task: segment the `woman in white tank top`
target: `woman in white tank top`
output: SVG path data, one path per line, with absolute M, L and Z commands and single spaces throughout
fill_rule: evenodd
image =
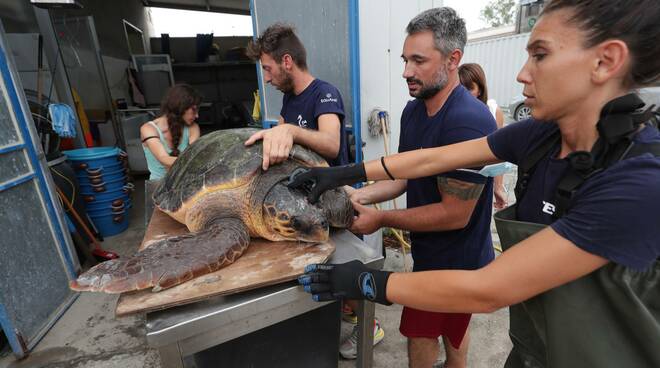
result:
M 504 115 L 494 99 L 488 99 L 488 95 L 485 74 L 479 64 L 473 63 L 467 63 L 459 66 L 459 76 L 461 84 L 475 97 L 487 105 L 497 124 L 498 128 L 502 128 L 504 123 Z M 503 176 L 501 175 L 494 178 L 494 207 L 501 210 L 507 206 L 507 193 L 503 183 Z

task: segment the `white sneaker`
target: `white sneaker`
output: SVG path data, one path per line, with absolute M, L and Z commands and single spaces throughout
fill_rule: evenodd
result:
M 346 359 L 356 359 L 357 355 L 358 331 L 358 326 L 354 326 L 351 334 L 341 345 L 339 351 L 342 357 Z M 384 331 L 381 327 L 379 322 L 376 318 L 374 321 L 374 337 L 373 344 L 374 346 L 383 340 L 385 335 Z

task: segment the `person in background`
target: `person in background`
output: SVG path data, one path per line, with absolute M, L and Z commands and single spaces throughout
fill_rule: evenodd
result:
M 363 298 L 384 304 L 395 303 L 431 311 L 489 313 L 509 305 L 511 349 L 505 368 L 540 367 L 660 367 L 660 197 L 660 135 L 655 118 L 635 91 L 660 82 L 660 2 L 656 0 L 630 0 L 623 3 L 609 0 L 549 0 L 546 4 L 526 43 L 528 57 L 517 78 L 524 86 L 525 104 L 531 108 L 533 118 L 503 127 L 490 136 L 443 147 L 415 150 L 352 166 L 312 169 L 293 178 L 290 188 L 311 182 L 309 197 L 313 203 L 323 190 L 360 181 L 417 178 L 463 168 L 506 161 L 517 164 L 521 171 L 516 188 L 516 204 L 494 214 L 504 252 L 486 267 L 473 271 L 446 270 L 408 273 L 391 273 L 369 269 L 358 260 L 343 264 L 311 264 L 299 280 L 318 302 L 340 297 Z
M 460 66 L 458 72 L 461 84 L 476 98 L 487 105 L 497 124 L 498 129 L 504 127 L 504 115 L 494 99 L 488 99 L 488 92 L 485 74 L 481 66 L 475 63 L 465 63 Z M 499 175 L 494 178 L 494 208 L 499 210 L 507 207 L 507 192 L 503 182 L 503 175 Z
M 197 123 L 199 105 L 202 99 L 200 94 L 193 88 L 186 84 L 177 84 L 168 89 L 161 103 L 161 116 L 142 125 L 140 129 L 140 133 L 145 156 L 150 174 L 149 180 L 153 181 L 162 179 L 180 154 L 200 136 L 200 129 Z
M 274 127 L 257 132 L 246 141 L 246 145 L 250 145 L 259 140 L 263 140 L 263 170 L 287 159 L 295 142 L 313 150 L 325 158 L 331 166 L 349 164 L 348 149 L 344 120 L 345 116 L 343 101 L 339 90 L 329 83 L 316 78 L 308 70 L 305 48 L 292 27 L 281 23 L 276 23 L 267 28 L 256 40 L 248 45 L 248 55 L 252 60 L 260 61 L 264 79 L 284 94 L 278 124 Z M 345 359 L 355 359 L 357 355 L 357 325 L 351 335 L 341 344 L 340 353 Z M 342 318 L 353 325 L 357 323 L 356 309 L 358 304 L 354 301 L 346 300 L 343 306 Z M 374 345 L 383 340 L 385 334 L 378 320 L 374 319 Z

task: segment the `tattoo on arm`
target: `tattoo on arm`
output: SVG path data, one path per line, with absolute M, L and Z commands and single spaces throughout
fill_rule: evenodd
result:
M 483 189 L 484 185 L 462 181 L 456 179 L 439 176 L 437 179 L 438 186 L 442 194 L 454 196 L 462 200 L 471 200 L 478 199 Z

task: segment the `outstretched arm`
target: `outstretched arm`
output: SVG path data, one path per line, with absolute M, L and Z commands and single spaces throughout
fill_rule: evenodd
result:
M 291 179 L 288 185 L 295 188 L 311 183 L 309 197 L 310 201 L 315 202 L 320 194 L 327 190 L 340 186 L 368 180 L 409 179 L 431 176 L 461 168 L 475 167 L 500 162 L 490 148 L 486 137 L 480 138 L 440 147 L 410 151 L 390 156 L 380 160 L 373 160 L 368 162 L 328 168 L 313 168 L 303 173 L 297 173 Z M 386 165 L 388 171 L 384 170 Z
M 310 265 L 298 281 L 305 286 L 305 291 L 312 293 L 315 300 L 321 301 L 340 297 L 361 298 L 385 304 L 395 303 L 423 310 L 439 312 L 486 313 L 527 300 L 541 293 L 570 282 L 590 273 L 607 264 L 609 260 L 583 250 L 550 228 L 546 228 L 509 249 L 488 265 L 478 270 L 447 270 L 405 273 L 392 273 L 371 269 L 357 261 L 341 264 Z
M 405 192 L 407 187 L 407 180 L 400 180 L 388 181 L 380 181 L 363 187 L 359 189 L 355 189 L 349 186 L 345 186 L 344 188 L 350 196 L 351 201 L 364 205 L 378 203 L 397 198 Z
M 541 293 L 577 279 L 605 265 L 608 260 L 583 250 L 558 234 L 552 228 L 546 228 L 509 249 L 484 268 L 473 271 L 463 271 L 455 270 L 392 274 L 387 285 L 387 299 L 391 302 L 429 311 L 458 312 L 491 312 L 503 307 L 515 304 L 528 299 Z
M 383 161 L 394 178 L 399 179 L 411 179 L 435 175 L 461 168 L 477 167 L 499 162 L 487 143 L 487 136 L 446 146 L 410 151 L 388 156 Z M 366 176 L 368 180 L 384 180 L 390 179 L 379 160 L 373 160 L 365 163 Z

